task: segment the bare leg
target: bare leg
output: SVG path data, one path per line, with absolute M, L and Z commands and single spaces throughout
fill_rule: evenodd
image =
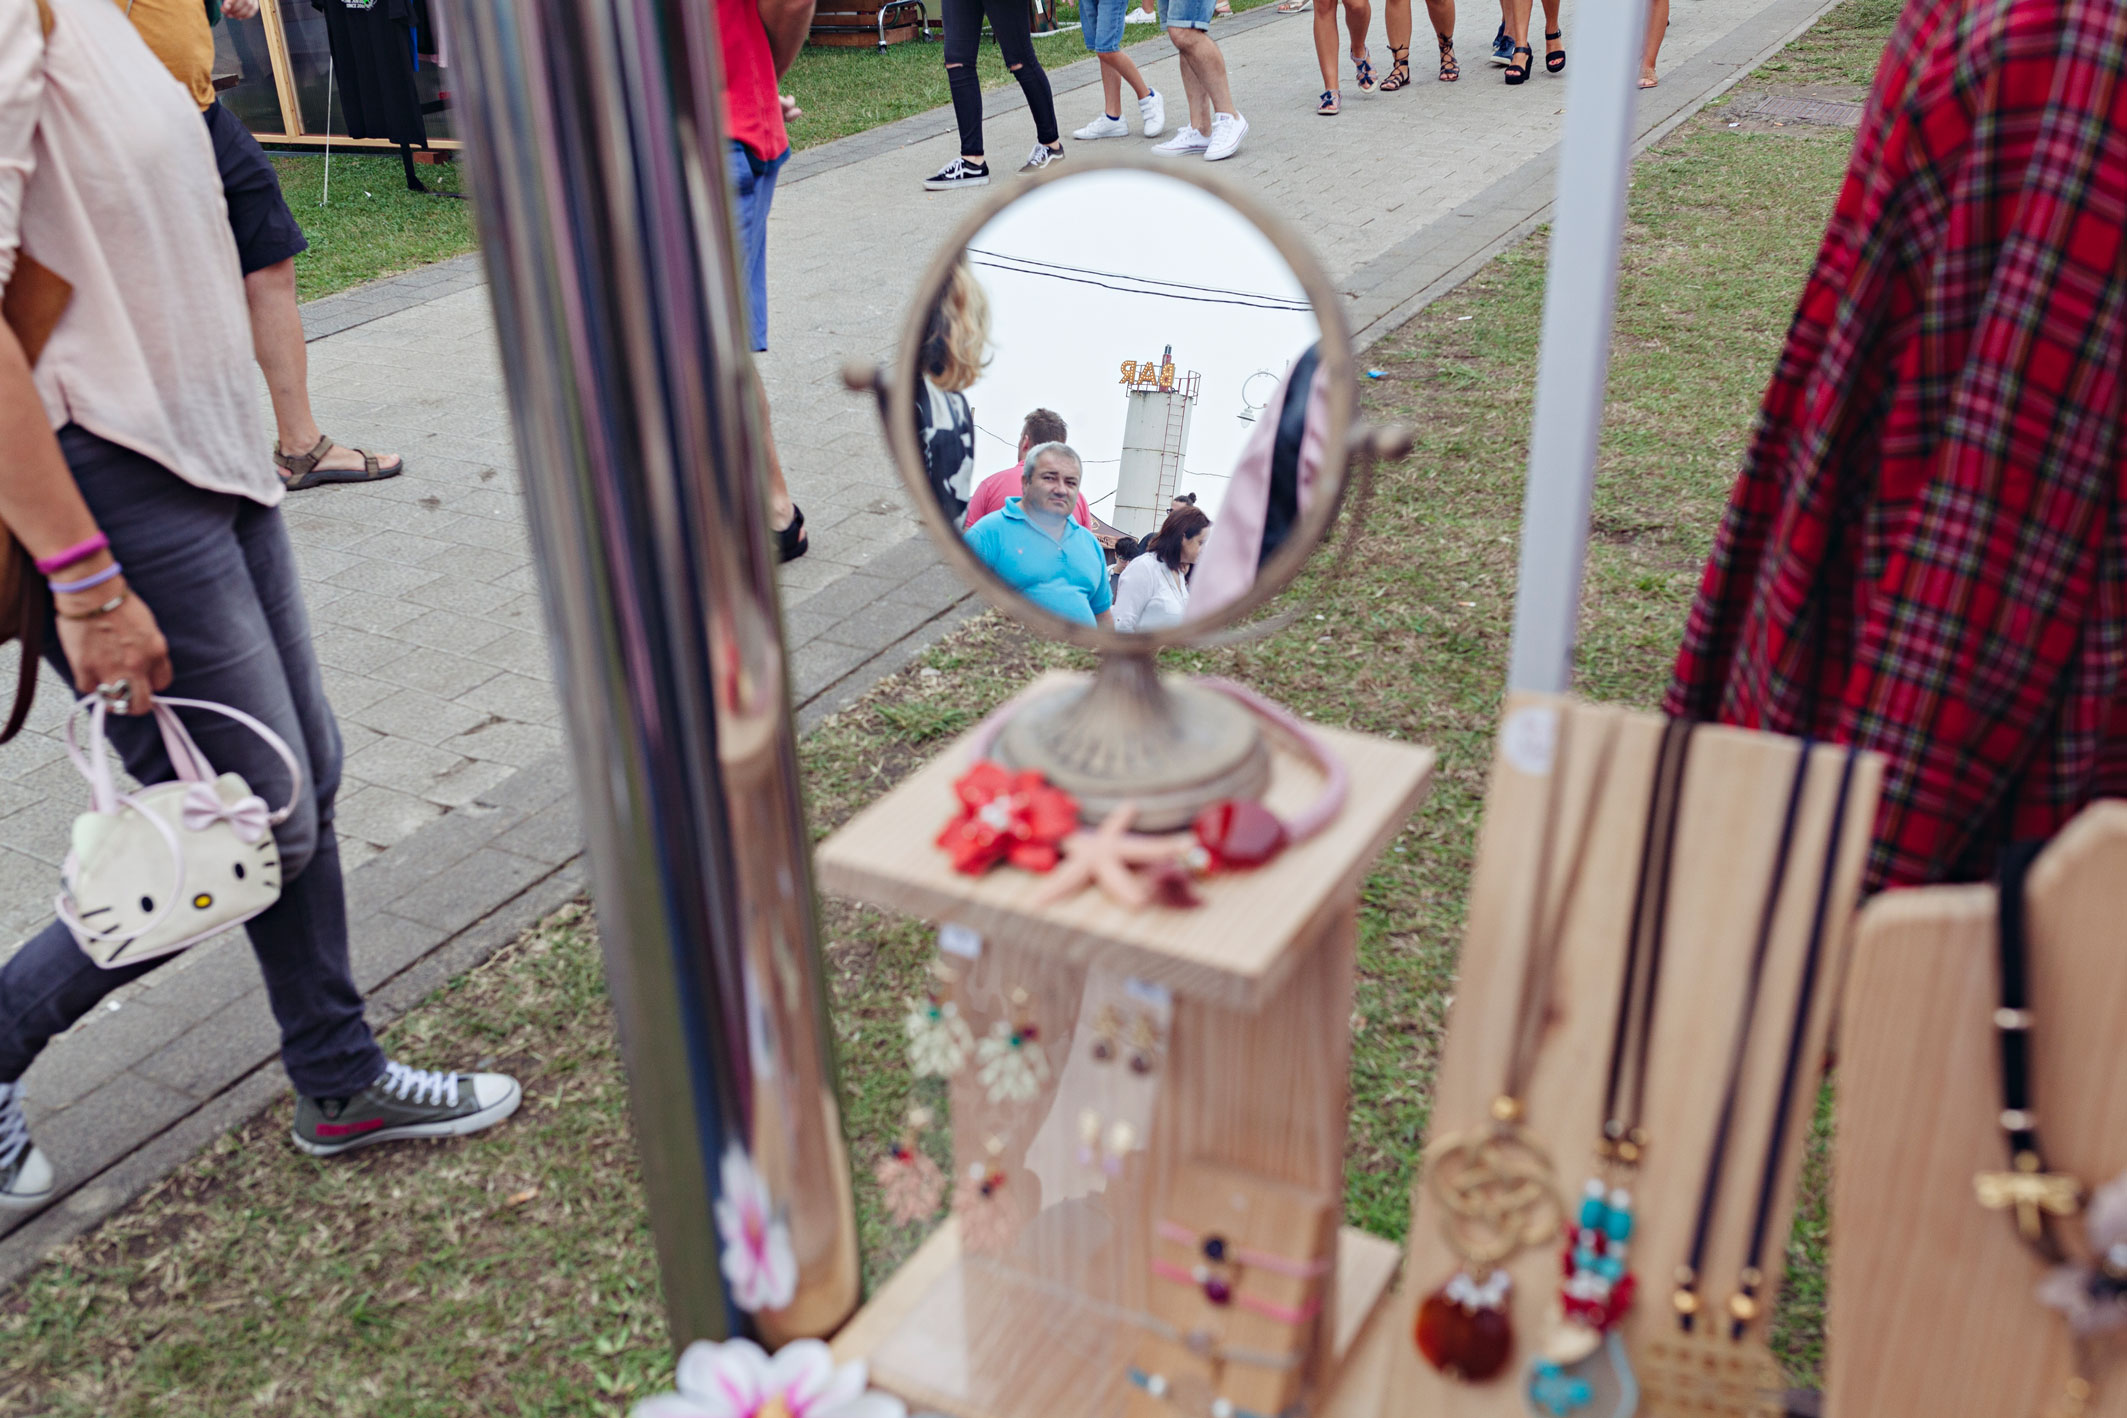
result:
M 1643 51 L 1641 76 L 1639 82 L 1640 88 L 1651 88 L 1657 85 L 1657 63 L 1659 52 L 1669 21 L 1669 0 L 1650 0 L 1647 31 Z
M 1118 52 L 1098 55 L 1103 69 L 1104 92 L 1112 74 L 1119 77 L 1121 82 L 1129 85 L 1136 98 L 1142 100 L 1151 94 L 1151 87 L 1130 55 Z M 1119 87 L 1111 104 L 1111 110 L 1119 110 Z
M 1455 32 L 1456 16 L 1455 0 L 1427 0 L 1428 19 L 1437 37 L 1447 38 L 1451 43 Z M 1408 43 L 1408 21 L 1406 21 L 1405 36 Z
M 1236 114 L 1222 54 L 1207 31 L 1176 27 L 1168 32 L 1182 53 L 1186 73 L 1192 64 L 1197 77 L 1197 88 L 1207 102 L 1210 113 Z M 1196 111 L 1197 95 L 1191 94 L 1192 119 Z M 1324 4 L 1335 0 L 1323 0 Z M 1199 130 L 1208 132 L 1208 127 Z
M 1515 45 L 1524 45 L 1528 43 L 1528 29 L 1532 6 L 1532 0 L 1509 0 L 1510 12 L 1507 23 L 1508 35 Z
M 292 258 L 254 272 L 243 279 L 257 362 L 265 376 L 276 423 L 278 451 L 291 454 L 306 454 L 320 439 L 307 388 L 307 349 L 297 301 Z M 363 458 L 350 449 L 335 445 L 317 466 L 334 470 L 358 470 L 364 466 Z M 395 468 L 401 460 L 394 454 L 376 454 L 383 469 Z
M 1193 59 L 1193 49 L 1186 37 L 1199 33 L 1185 28 L 1171 28 L 1166 32 L 1177 49 L 1190 125 L 1199 133 L 1208 134 L 1211 126 L 1211 109 L 1204 81 Z
M 767 471 L 767 487 L 770 505 L 770 525 L 772 530 L 780 531 L 789 525 L 795 514 L 795 507 L 788 490 L 773 436 L 771 415 L 764 384 L 756 374 L 754 379 L 760 410 L 760 430 Z M 801 542 L 809 540 L 809 534 L 801 534 Z
M 1366 43 L 1371 24 L 1372 12 L 1370 0 L 1345 0 L 1344 7 L 1351 55 L 1356 60 L 1366 57 Z
M 1339 90 L 1340 63 L 1337 52 L 1338 34 L 1337 7 L 1336 0 L 1318 0 L 1313 9 L 1313 38 L 1324 91 L 1334 92 Z
M 1412 28 L 1412 0 L 1384 0 L 1384 29 L 1386 42 L 1392 51 L 1407 50 L 1410 43 Z

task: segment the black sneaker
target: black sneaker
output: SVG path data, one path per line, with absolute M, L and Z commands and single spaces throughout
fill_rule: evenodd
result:
M 30 1140 L 21 1110 L 21 1089 L 19 1084 L 0 1084 L 0 1211 L 29 1211 L 45 1206 L 55 1194 L 54 1172 L 44 1154 Z
M 522 1097 L 520 1085 L 507 1075 L 481 1073 L 459 1074 L 420 1071 L 392 1061 L 382 1078 L 347 1100 L 299 1097 L 293 1134 L 296 1145 L 311 1156 L 329 1156 L 376 1143 L 413 1138 L 453 1137 L 478 1132 L 503 1121 L 517 1110 Z
M 956 157 L 924 182 L 925 189 L 932 191 L 987 185 L 990 179 L 987 163 L 969 163 L 962 157 Z

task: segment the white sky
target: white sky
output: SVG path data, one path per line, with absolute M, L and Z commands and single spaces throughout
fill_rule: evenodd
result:
M 973 272 L 989 292 L 992 362 L 967 394 L 977 423 L 978 478 L 1014 464 L 1021 421 L 1035 407 L 1048 407 L 1065 417 L 1072 444 L 1086 460 L 1084 494 L 1096 515 L 1111 516 L 1127 402 L 1119 367 L 1124 360 L 1156 361 L 1171 343 L 1178 375 L 1194 370 L 1202 376 L 1181 483 L 1215 519 L 1229 472 L 1255 424 L 1240 420 L 1244 394 L 1258 405 L 1268 400 L 1285 370 L 1319 335 L 1313 313 L 1224 304 L 1230 291 L 1305 302 L 1305 294 L 1281 255 L 1245 218 L 1218 199 L 1177 179 L 1139 171 L 1095 171 L 1048 184 L 1000 213 L 972 242 Z M 1077 268 L 1047 275 L 1001 269 L 978 252 Z M 1105 289 L 1089 271 L 1132 289 Z M 1147 286 L 1147 280 L 1175 283 L 1187 289 Z M 1260 369 L 1274 376 L 1247 382 Z

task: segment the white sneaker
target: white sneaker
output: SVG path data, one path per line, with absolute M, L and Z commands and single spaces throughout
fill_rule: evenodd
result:
M 0 1084 L 0 1211 L 28 1211 L 42 1207 L 51 1200 L 55 1192 L 54 1172 L 46 1156 L 30 1141 L 21 1111 L 20 1084 Z
M 1238 152 L 1249 126 L 1245 118 L 1237 114 L 1214 113 L 1212 130 L 1204 152 L 1205 161 L 1216 161 L 1228 158 Z
M 1052 164 L 1063 162 L 1066 152 L 1061 148 L 1052 149 L 1037 141 L 1027 162 L 1018 170 L 1021 175 L 1032 174 Z
M 1158 136 L 1165 129 L 1164 99 L 1155 89 L 1138 101 L 1142 124 L 1143 136 L 1148 139 Z
M 1204 153 L 1210 144 L 1210 139 L 1186 123 L 1166 142 L 1158 145 L 1152 149 L 1155 154 L 1177 156 Z
M 1103 114 L 1073 134 L 1074 139 L 1088 141 L 1129 136 L 1130 130 L 1126 120 L 1118 116 L 1108 116 Z

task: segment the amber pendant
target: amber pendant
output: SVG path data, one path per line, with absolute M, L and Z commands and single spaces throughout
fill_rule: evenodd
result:
M 1506 1366 L 1513 1349 L 1512 1322 L 1505 1305 L 1512 1283 L 1505 1271 L 1493 1269 L 1481 1284 L 1462 1269 L 1421 1302 L 1414 1338 L 1422 1356 L 1443 1374 L 1469 1382 L 1484 1382 L 1497 1376 Z
M 1671 1329 L 1642 1346 L 1639 1378 L 1643 1412 L 1663 1418 L 1784 1418 L 1786 1377 L 1765 1342 L 1751 1335 L 1737 1341 L 1703 1326 L 1690 1334 Z
M 1574 1414 L 1594 1418 L 1633 1418 L 1641 1401 L 1638 1382 L 1621 1338 L 1614 1330 L 1604 1335 L 1588 1331 L 1595 1343 L 1585 1348 L 1575 1344 L 1577 1356 L 1564 1362 L 1552 1355 L 1551 1348 L 1531 1366 L 1525 1393 L 1529 1413 L 1536 1418 L 1573 1418 Z

